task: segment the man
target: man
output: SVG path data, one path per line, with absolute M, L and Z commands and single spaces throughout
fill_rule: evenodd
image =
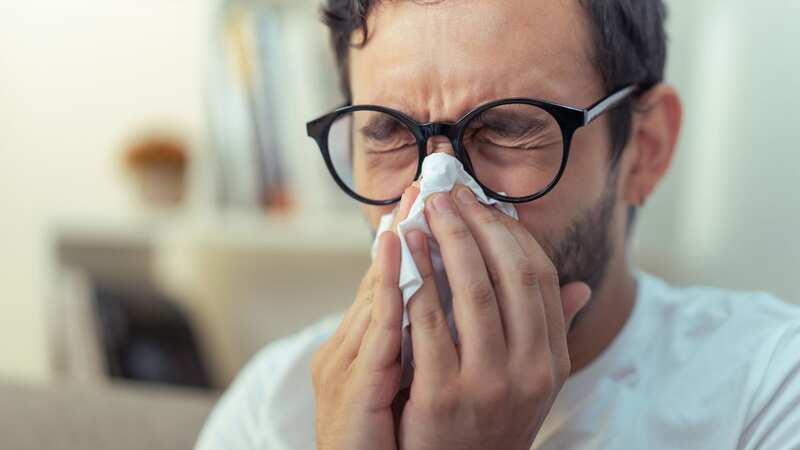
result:
M 398 285 L 400 243 L 393 232 L 379 235 L 377 253 L 350 310 L 267 347 L 245 370 L 217 407 L 200 438 L 199 448 L 328 449 L 800 449 L 800 310 L 764 294 L 739 293 L 705 288 L 677 289 L 629 267 L 627 247 L 637 208 L 645 203 L 669 167 L 681 126 L 681 103 L 675 90 L 662 82 L 666 53 L 663 3 L 659 0 L 479 0 L 406 1 L 330 0 L 325 11 L 338 59 L 345 94 L 352 105 L 378 105 L 342 109 L 309 124 L 333 175 L 346 192 L 363 203 L 365 213 L 376 230 L 381 216 L 397 208 L 395 222 L 404 218 L 419 192 L 413 182 L 420 159 L 437 152 L 456 156 L 491 196 L 516 204 L 519 222 L 481 205 L 462 187 L 429 198 L 425 215 L 442 255 L 452 295 L 458 341 L 450 335 L 432 273 L 429 244 L 418 231 L 408 235 L 409 248 L 426 281 L 408 304 L 416 370 L 408 390 L 401 390 L 400 367 L 402 300 Z M 338 129 L 350 133 L 350 141 L 333 138 Z

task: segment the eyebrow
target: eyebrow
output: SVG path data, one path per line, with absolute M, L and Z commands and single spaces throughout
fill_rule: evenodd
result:
M 516 111 L 505 109 L 494 108 L 481 113 L 478 119 L 478 123 L 492 128 L 498 131 L 517 134 L 541 132 L 554 122 L 544 117 L 538 116 L 531 114 L 526 114 Z M 542 115 L 547 113 L 541 111 Z

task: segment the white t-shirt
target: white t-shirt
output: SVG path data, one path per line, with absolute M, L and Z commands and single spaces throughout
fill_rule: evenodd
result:
M 587 367 L 571 376 L 564 386 L 533 445 L 536 450 L 641 449 L 695 449 L 800 450 L 800 308 L 761 293 L 745 293 L 706 288 L 675 288 L 652 276 L 639 274 L 637 303 L 630 318 L 611 346 Z M 310 450 L 315 448 L 314 403 L 310 372 L 311 356 L 333 332 L 341 319 L 341 315 L 325 319 L 295 335 L 266 346 L 245 368 L 211 414 L 197 444 L 198 450 L 221 449 Z

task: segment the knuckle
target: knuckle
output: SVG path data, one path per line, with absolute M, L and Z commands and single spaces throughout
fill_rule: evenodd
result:
M 421 408 L 430 414 L 435 417 L 448 417 L 457 409 L 460 401 L 456 390 L 450 387 L 443 387 L 443 388 L 427 390 L 419 396 Z
M 471 301 L 476 308 L 481 311 L 487 310 L 493 307 L 495 302 L 494 292 L 494 288 L 488 280 L 477 280 L 470 282 L 467 288 L 467 292 Z
M 471 233 L 468 227 L 462 222 L 458 220 L 458 222 L 448 225 L 444 232 L 445 236 L 449 239 L 457 241 L 463 241 L 468 239 L 471 237 Z
M 366 305 L 372 305 L 374 299 L 375 293 L 375 289 L 374 287 L 370 287 L 370 288 L 362 293 L 361 297 L 361 301 Z
M 369 304 L 371 303 L 374 297 L 374 293 L 377 287 L 380 280 L 379 276 L 369 276 L 363 280 L 359 288 L 355 303 L 363 302 Z
M 496 378 L 493 380 L 482 383 L 482 387 L 478 393 L 479 397 L 478 401 L 481 405 L 489 407 L 500 406 L 508 404 L 511 396 L 511 391 L 510 384 L 505 378 Z
M 372 311 L 370 315 L 370 320 L 368 333 L 372 331 L 381 331 L 388 328 L 385 320 L 373 311 Z
M 427 331 L 434 331 L 439 330 L 447 326 L 446 319 L 443 313 L 439 308 L 424 304 L 420 302 L 412 302 L 409 310 L 414 327 Z
M 415 260 L 418 262 L 417 265 L 420 275 L 423 279 L 423 284 L 428 283 L 432 286 L 435 282 L 435 278 L 434 269 L 431 262 L 429 254 L 423 254 L 425 255 L 414 256 Z
M 557 390 L 557 385 L 558 385 L 555 374 L 549 370 L 543 370 L 539 369 L 534 375 L 530 377 L 525 390 L 524 395 L 529 398 L 536 401 L 544 401 L 554 396 Z
M 477 208 L 474 214 L 475 220 L 478 224 L 486 226 L 487 225 L 492 225 L 496 224 L 500 222 L 500 218 L 494 214 L 492 212 L 490 209 L 484 206 L 479 206 L 481 207 Z
M 375 278 L 375 273 L 377 272 L 375 263 L 373 263 L 367 271 L 366 275 L 362 279 L 359 287 L 359 291 L 364 291 L 370 289 L 374 286 L 376 282 Z
M 399 327 L 399 323 L 394 323 L 392 319 L 385 314 L 381 314 L 377 309 L 374 306 L 370 314 L 370 321 L 369 328 L 376 332 L 381 333 L 393 331 L 395 328 Z
M 526 258 L 521 258 L 513 262 L 513 271 L 514 275 L 524 287 L 533 288 L 537 287 L 539 282 L 535 268 L 531 261 Z
M 381 275 L 381 271 L 377 270 L 378 271 L 373 272 L 370 276 L 367 283 L 367 286 L 369 290 L 373 290 L 378 286 L 380 282 L 382 277 Z

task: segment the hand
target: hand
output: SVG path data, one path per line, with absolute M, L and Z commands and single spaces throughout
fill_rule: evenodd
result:
M 402 450 L 478 449 L 485 450 L 529 450 L 561 387 L 570 373 L 570 361 L 566 342 L 568 325 L 588 300 L 591 292 L 585 283 L 574 283 L 561 288 L 553 265 L 541 247 L 520 223 L 491 208 L 478 203 L 469 189 L 460 186 L 451 194 L 440 194 L 429 199 L 426 210 L 430 227 L 439 245 L 453 295 L 453 305 L 460 343 L 456 345 L 450 335 L 446 319 L 440 305 L 431 267 L 429 250 L 423 234 L 416 232 L 407 235 L 412 253 L 424 279 L 423 288 L 410 300 L 409 313 L 416 370 L 399 424 L 399 443 Z
M 392 413 L 392 402 L 399 388 L 401 372 L 398 359 L 401 345 L 403 304 L 399 288 L 400 244 L 398 237 L 392 231 L 380 235 L 377 256 L 361 283 L 356 299 L 333 336 L 321 348 L 312 359 L 312 373 L 316 404 L 316 433 L 318 450 L 395 450 L 396 446 L 395 424 Z M 411 186 L 404 194 L 393 226 L 406 217 L 419 192 L 417 186 Z

